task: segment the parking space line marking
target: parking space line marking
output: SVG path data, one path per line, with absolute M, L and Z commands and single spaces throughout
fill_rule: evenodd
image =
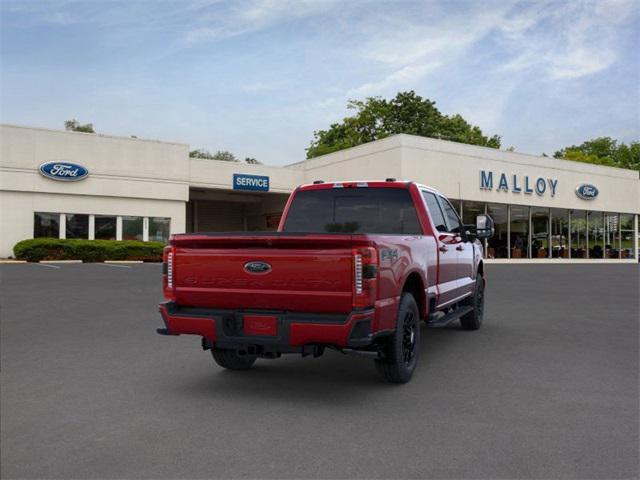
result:
M 37 263 L 34 265 L 37 265 L 43 267 L 58 269 L 62 268 L 59 266 L 49 264 Z
M 125 265 L 112 264 L 102 263 L 97 263 L 100 265 L 112 267 L 123 268 L 132 268 L 131 266 Z

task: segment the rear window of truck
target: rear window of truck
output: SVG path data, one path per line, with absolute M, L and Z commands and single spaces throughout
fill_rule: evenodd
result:
M 422 234 L 416 211 L 408 190 L 396 188 L 338 188 L 315 190 L 303 190 L 296 193 L 288 212 L 283 231 L 288 232 L 313 233 L 352 233 L 375 234 L 399 234 L 418 235 Z

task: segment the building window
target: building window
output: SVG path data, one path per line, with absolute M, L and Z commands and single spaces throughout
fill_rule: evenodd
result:
M 122 240 L 143 240 L 143 217 L 123 216 L 122 219 Z
M 69 238 L 88 239 L 89 237 L 89 215 L 79 214 L 66 214 L 66 238 L 71 239 Z
M 485 213 L 485 203 L 469 201 L 464 201 L 462 204 L 462 218 L 463 224 L 468 225 L 476 225 L 476 216 Z
M 570 238 L 571 236 L 571 258 L 587 258 L 587 219 L 585 211 L 575 210 L 571 212 Z
M 636 258 L 636 254 L 634 251 L 634 214 L 621 214 L 620 217 L 621 249 L 621 258 Z
M 531 258 L 548 258 L 550 250 L 549 239 L 549 208 L 533 207 L 531 209 L 531 227 L 532 231 L 531 236 Z
M 148 237 L 150 241 L 156 241 L 164 243 L 167 243 L 168 241 L 170 230 L 170 218 L 158 217 L 149 217 L 149 227 Z
M 600 259 L 604 258 L 604 233 L 603 212 L 588 212 L 588 242 L 589 258 L 596 259 Z
M 605 249 L 604 254 L 606 259 L 616 259 L 620 258 L 620 246 L 619 223 L 619 216 L 615 213 L 604 213 L 604 228 L 603 232 Z
M 569 258 L 569 211 L 564 209 L 551 209 L 551 253 L 552 258 Z
M 116 240 L 117 222 L 117 217 L 115 216 L 95 215 L 94 226 L 95 224 L 94 239 L 112 240 Z
M 511 258 L 529 258 L 529 207 L 521 206 L 510 206 L 510 216 L 511 220 L 510 227 L 510 234 Z
M 509 225 L 508 218 L 508 206 L 501 204 L 487 204 L 487 214 L 494 220 L 495 232 L 494 236 L 488 239 L 487 246 L 487 258 L 508 258 L 508 229 Z M 464 213 L 470 217 L 472 213 L 476 215 L 475 210 L 467 210 L 467 204 L 472 202 L 463 202 Z M 474 222 L 475 224 L 475 215 Z
M 59 238 L 60 230 L 60 214 L 36 212 L 34 214 L 34 238 L 45 237 Z

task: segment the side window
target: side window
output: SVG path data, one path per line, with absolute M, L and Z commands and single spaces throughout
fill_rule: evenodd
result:
M 443 197 L 438 197 L 443 210 L 448 228 L 448 232 L 456 233 L 460 233 L 462 229 L 461 226 L 461 222 L 457 214 L 451 205 L 450 202 Z
M 423 197 L 427 205 L 428 210 L 436 229 L 440 232 L 446 232 L 448 231 L 444 216 L 442 212 L 441 208 L 436 198 L 435 194 L 426 191 L 422 191 Z

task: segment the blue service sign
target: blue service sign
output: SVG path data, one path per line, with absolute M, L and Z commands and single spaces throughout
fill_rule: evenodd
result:
M 233 189 L 236 190 L 267 191 L 269 191 L 269 177 L 265 176 L 242 174 L 233 174 Z
M 41 164 L 39 168 L 40 173 L 44 176 L 51 179 L 61 181 L 78 181 L 87 177 L 89 173 L 88 169 L 78 164 L 64 161 L 52 161 Z
M 599 192 L 597 188 L 593 185 L 589 184 L 580 184 L 576 189 L 576 195 L 580 198 L 587 200 L 592 200 L 596 198 Z

